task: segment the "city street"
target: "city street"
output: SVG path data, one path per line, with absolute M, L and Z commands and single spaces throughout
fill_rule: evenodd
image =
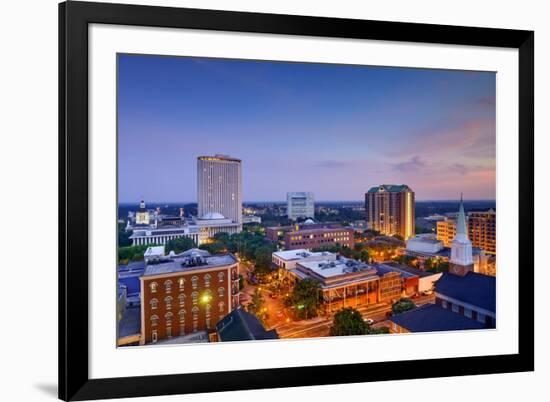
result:
M 259 289 L 263 297 L 268 315 L 265 325 L 267 330 L 276 329 L 280 338 L 303 338 L 324 337 L 329 336 L 330 327 L 332 326 L 333 314 L 324 315 L 312 319 L 299 321 L 290 321 L 291 319 L 286 312 L 283 302 L 285 296 L 276 294 L 275 297 L 271 297 L 272 292 L 267 289 L 267 285 L 260 285 L 254 284 L 248 280 L 245 280 L 245 285 L 241 292 L 243 302 L 241 303 L 245 306 L 250 302 L 255 291 Z M 391 310 L 391 304 L 387 303 L 379 303 L 374 305 L 368 305 L 358 306 L 357 309 L 362 315 L 364 319 L 373 319 L 373 328 L 378 328 L 389 325 L 387 317 Z M 248 274 L 253 271 L 253 266 L 249 263 L 240 261 L 239 272 L 246 279 L 248 279 Z M 417 306 L 434 302 L 434 295 L 427 296 L 417 296 L 412 299 Z
M 271 326 L 269 329 L 276 329 L 280 338 L 308 338 L 329 336 L 330 327 L 332 326 L 333 315 L 319 316 L 313 319 L 294 322 L 285 322 Z M 359 306 L 357 309 L 362 315 L 364 319 L 370 319 L 374 320 L 373 328 L 379 328 L 383 326 L 389 326 L 387 319 L 387 315 L 391 310 L 391 305 L 386 303 L 379 303 L 379 304 L 368 306 Z M 414 299 L 415 304 L 419 306 L 425 304 L 433 302 L 435 296 L 420 296 Z

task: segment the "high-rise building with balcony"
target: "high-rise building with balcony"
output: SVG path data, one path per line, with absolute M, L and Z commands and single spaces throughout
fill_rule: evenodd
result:
M 469 237 L 475 247 L 482 248 L 489 254 L 496 254 L 496 213 L 494 209 L 490 209 L 487 211 L 472 211 L 468 213 L 468 223 Z
M 496 213 L 492 208 L 487 211 L 473 211 L 469 212 L 467 218 L 468 236 L 472 243 L 473 247 L 482 249 L 489 254 L 496 254 Z M 455 219 L 448 218 L 445 220 L 437 222 L 437 239 L 442 241 L 446 247 L 450 247 L 453 240 L 456 234 L 456 228 L 457 224 Z
M 365 195 L 366 220 L 369 228 L 378 231 L 382 234 L 390 236 L 395 235 L 399 235 L 405 240 L 415 235 L 415 198 L 413 190 L 405 184 L 402 185 L 382 185 L 371 188 Z
M 309 192 L 288 192 L 287 195 L 287 215 L 289 219 L 294 220 L 298 218 L 314 218 L 314 197 L 313 193 Z
M 225 218 L 237 223 L 242 224 L 242 183 L 241 160 L 224 155 L 215 155 L 213 156 L 200 156 L 197 160 L 197 187 L 198 209 L 198 218 L 212 216 L 212 214 L 219 214 Z

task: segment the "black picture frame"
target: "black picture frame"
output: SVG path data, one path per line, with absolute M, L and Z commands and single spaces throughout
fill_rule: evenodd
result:
M 517 30 L 329 18 L 131 5 L 71 1 L 59 4 L 59 398 L 66 400 L 83 400 L 283 387 L 420 378 L 528 371 L 534 370 L 534 32 Z M 519 52 L 519 238 L 519 345 L 517 354 L 386 362 L 221 372 L 96 379 L 89 379 L 88 322 L 88 178 L 90 173 L 88 169 L 88 27 L 90 23 L 278 34 L 497 47 L 516 48 Z

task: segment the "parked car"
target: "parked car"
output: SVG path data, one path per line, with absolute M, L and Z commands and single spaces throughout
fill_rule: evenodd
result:
M 370 318 L 365 318 L 364 321 L 366 323 L 369 325 L 372 325 L 374 322 L 374 320 Z

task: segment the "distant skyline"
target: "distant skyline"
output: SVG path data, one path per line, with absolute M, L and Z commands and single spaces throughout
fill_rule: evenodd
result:
M 467 200 L 495 200 L 496 194 L 495 73 L 480 72 L 296 63 L 131 55 L 118 55 L 118 104 L 119 202 L 137 203 L 142 198 L 150 202 L 196 202 L 196 158 L 200 155 L 227 154 L 242 160 L 244 201 L 285 201 L 287 192 L 312 191 L 318 201 L 363 201 L 366 190 L 380 184 L 407 184 L 415 191 L 417 200 L 457 200 L 462 192 Z

